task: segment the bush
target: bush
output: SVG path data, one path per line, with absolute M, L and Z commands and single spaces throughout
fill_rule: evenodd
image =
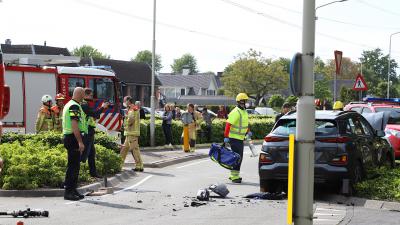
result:
M 45 134 L 33 135 L 11 134 L 5 134 L 5 143 L 0 144 L 0 155 L 4 161 L 4 168 L 0 177 L 0 188 L 7 189 L 17 189 L 54 188 L 60 188 L 64 180 L 67 163 L 67 151 L 61 143 L 62 139 L 60 134 L 50 132 Z M 96 164 L 99 175 L 108 174 L 114 174 L 120 172 L 122 167 L 122 160 L 119 155 L 115 153 L 116 144 L 112 141 L 113 139 L 102 134 L 95 137 L 104 145 L 96 144 Z M 91 180 L 87 163 L 81 165 L 79 182 L 87 182 Z M 104 147 L 109 145 L 110 149 Z
M 285 103 L 289 103 L 291 107 L 292 105 L 292 107 L 296 106 L 298 98 L 296 96 L 290 95 L 292 96 L 287 97 L 285 101 Z
M 285 100 L 282 96 L 283 95 L 276 94 L 271 96 L 268 103 L 270 107 L 275 108 L 281 108 Z

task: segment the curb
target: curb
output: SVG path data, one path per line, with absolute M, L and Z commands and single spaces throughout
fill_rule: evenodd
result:
M 207 154 L 199 153 L 189 153 L 189 154 L 190 155 L 185 155 L 174 157 L 168 159 L 155 161 L 148 163 L 144 163 L 144 167 L 151 168 L 161 168 L 172 165 L 176 164 L 193 160 L 207 158 L 208 156 Z M 133 167 L 135 164 L 132 162 L 127 162 L 129 163 L 124 163 L 124 167 Z M 184 153 L 187 154 L 188 154 L 188 153 Z
M 338 204 L 342 204 L 350 206 L 357 206 L 372 209 L 386 210 L 395 211 L 399 211 L 400 213 L 400 202 L 394 202 L 378 200 L 374 200 L 356 197 L 347 197 L 340 195 L 330 195 L 330 196 L 322 200 L 330 201 L 334 202 Z
M 33 190 L 0 190 L 0 197 L 60 197 L 64 196 L 64 189 L 37 189 Z M 107 179 L 107 186 L 116 186 L 134 176 L 135 176 L 135 172 L 131 170 L 125 170 L 120 173 L 114 176 Z M 104 187 L 104 181 L 99 181 L 94 183 L 77 188 L 82 193 L 86 193 L 92 190 L 96 192 L 99 188 Z

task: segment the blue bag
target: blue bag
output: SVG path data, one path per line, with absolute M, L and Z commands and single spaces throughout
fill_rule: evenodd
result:
M 240 155 L 234 152 L 223 144 L 222 146 L 218 144 L 214 143 L 211 146 L 209 153 L 209 156 L 212 160 L 220 165 L 225 168 L 228 169 L 232 170 L 234 167 L 239 165 L 241 160 L 241 159 Z

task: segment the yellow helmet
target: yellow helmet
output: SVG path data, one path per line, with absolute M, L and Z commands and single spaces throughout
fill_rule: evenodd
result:
M 248 96 L 246 93 L 239 93 L 236 97 L 236 102 L 238 102 L 242 100 L 248 100 L 249 97 Z
M 334 103 L 333 110 L 337 110 L 345 108 L 344 107 L 343 103 L 341 101 L 337 101 Z

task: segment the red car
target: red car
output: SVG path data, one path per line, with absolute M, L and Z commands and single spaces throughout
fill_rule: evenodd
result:
M 372 98 L 367 98 L 365 102 L 353 102 L 345 106 L 344 110 L 352 110 L 357 112 L 361 114 L 364 113 L 370 113 L 388 111 L 390 112 L 390 117 L 385 129 L 385 133 L 386 133 L 394 151 L 395 157 L 396 159 L 400 159 L 400 99 L 394 99 Z

